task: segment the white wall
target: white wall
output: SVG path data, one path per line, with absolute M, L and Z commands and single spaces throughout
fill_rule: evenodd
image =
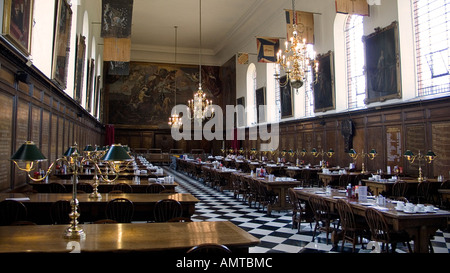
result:
M 369 108 L 389 104 L 393 104 L 416 99 L 414 47 L 414 36 L 413 31 L 410 0 L 382 0 L 379 6 L 370 6 L 370 16 L 364 18 L 364 34 L 369 35 L 378 27 L 383 28 L 395 21 L 399 22 L 400 63 L 401 69 L 402 98 L 372 103 L 365 106 Z M 315 116 L 327 115 L 339 112 L 348 111 L 347 104 L 346 66 L 344 26 L 347 15 L 343 14 L 336 14 L 334 6 L 335 0 L 327 0 L 323 1 L 308 1 L 296 9 L 321 13 L 314 15 L 315 25 L 315 51 L 320 55 L 332 49 L 335 56 L 335 75 L 336 109 L 322 113 L 316 113 Z M 226 48 L 228 54 L 240 52 L 256 53 L 256 36 L 279 37 L 285 37 L 284 9 L 291 9 L 291 1 L 281 1 L 278 11 L 268 18 L 244 40 L 236 48 Z M 246 96 L 246 75 L 247 65 L 237 64 L 237 91 L 236 98 Z M 266 77 L 272 77 L 266 69 L 266 64 L 258 64 L 255 55 L 250 55 L 250 63 L 255 63 L 258 71 L 258 88 L 273 82 Z M 295 106 L 293 119 L 303 118 L 305 114 L 305 91 L 303 87 L 294 96 Z

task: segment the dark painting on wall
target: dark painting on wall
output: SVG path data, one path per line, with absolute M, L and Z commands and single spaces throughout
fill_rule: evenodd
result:
M 314 82 L 314 112 L 324 112 L 330 110 L 335 109 L 335 100 L 334 77 L 334 65 L 333 54 L 330 50 L 328 53 L 321 55 L 317 56 L 318 64 L 318 71 L 317 75 L 313 72 Z
M 130 75 L 107 75 L 105 80 L 108 94 L 108 123 L 113 124 L 131 125 L 144 128 L 168 128 L 168 118 L 175 104 L 187 104 L 187 101 L 193 98 L 193 94 L 198 90 L 198 83 L 199 75 L 198 66 L 147 63 L 139 62 L 130 62 Z M 221 95 L 220 82 L 219 67 L 207 66 L 202 66 L 202 86 L 208 100 L 212 99 L 214 103 L 218 103 L 216 98 Z M 175 100 L 175 85 L 176 87 L 176 103 Z
M 365 103 L 367 104 L 378 101 L 384 101 L 388 99 L 401 98 L 400 64 L 399 55 L 398 28 L 397 22 L 394 22 L 390 25 L 382 29 L 379 28 L 375 29 L 375 32 L 363 38 L 365 45 L 366 71 L 366 98 Z
M 31 51 L 31 41 L 32 33 L 33 15 L 33 11 L 34 1 L 32 0 L 27 1 L 19 0 L 4 0 L 3 9 L 3 28 L 2 32 L 8 40 L 18 47 L 20 51 L 26 55 L 29 55 Z
M 263 88 L 256 89 L 256 105 L 257 119 L 257 123 L 264 122 L 266 121 L 266 115 L 265 110 L 264 112 L 265 107 L 259 107 L 261 106 L 265 106 L 266 104 L 266 92 L 265 87 L 261 87 Z
M 64 90 L 67 84 L 67 78 L 68 64 L 70 49 L 71 26 L 72 24 L 72 11 L 70 6 L 67 2 L 67 0 L 58 0 L 57 3 L 57 16 L 55 33 L 54 42 L 53 60 L 52 77 Z
M 82 93 L 81 93 L 83 88 L 84 70 L 85 61 L 86 47 L 85 36 L 80 35 L 78 36 L 77 37 L 77 49 L 76 53 L 75 74 L 74 99 L 81 104 L 82 100 Z
M 280 85 L 280 91 L 281 111 L 281 118 L 288 118 L 293 116 L 293 96 L 290 81 L 287 81 L 286 76 L 282 76 L 284 77 L 281 77 L 280 82 L 287 82 L 286 85 Z

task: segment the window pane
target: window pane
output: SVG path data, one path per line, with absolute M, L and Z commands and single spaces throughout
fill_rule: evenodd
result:
M 346 42 L 347 64 L 348 101 L 348 109 L 364 107 L 364 103 L 366 87 L 366 81 L 364 73 L 365 60 L 364 51 L 364 45 L 362 41 L 363 31 L 363 16 L 357 15 L 350 15 L 347 20 L 346 29 Z

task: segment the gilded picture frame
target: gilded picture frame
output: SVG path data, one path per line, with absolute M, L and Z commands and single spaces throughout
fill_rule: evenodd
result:
M 366 65 L 365 69 L 366 79 L 366 95 L 365 104 L 369 104 L 375 102 L 382 102 L 389 99 L 396 99 L 401 98 L 402 94 L 401 85 L 399 48 L 399 42 L 398 23 L 395 21 L 387 27 L 381 29 L 377 28 L 374 33 L 363 37 L 363 39 L 365 46 L 365 53 Z
M 266 120 L 266 114 L 263 107 L 260 108 L 260 106 L 262 106 L 266 105 L 266 91 L 265 87 L 261 87 L 261 88 L 256 89 L 255 93 L 256 99 L 256 105 L 257 119 L 257 123 L 265 122 Z
M 57 0 L 57 16 L 55 28 L 55 32 L 53 54 L 52 75 L 52 79 L 64 90 L 67 86 L 67 82 L 68 64 L 70 49 L 71 28 L 72 22 L 72 11 L 70 6 L 66 0 Z
M 314 83 L 314 112 L 324 112 L 335 109 L 335 98 L 334 75 L 334 55 L 332 51 L 330 51 L 325 54 L 318 55 L 317 59 L 319 66 L 318 74 L 313 73 Z
M 282 119 L 292 117 L 294 116 L 294 110 L 293 105 L 294 101 L 290 79 L 288 82 L 285 75 L 284 77 L 281 77 L 280 82 L 287 82 L 286 85 L 280 85 L 280 93 L 281 113 L 281 117 Z
M 21 51 L 24 55 L 29 56 L 31 53 L 32 25 L 33 25 L 33 14 L 34 0 L 22 1 L 24 0 L 4 0 L 3 21 L 3 27 L 2 32 L 5 38 L 9 41 Z

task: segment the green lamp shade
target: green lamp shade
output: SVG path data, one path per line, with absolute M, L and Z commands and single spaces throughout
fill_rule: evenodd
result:
M 410 156 L 411 157 L 415 155 L 411 152 L 413 151 L 407 150 L 404 154 L 404 156 Z
M 76 152 L 77 154 L 78 152 L 78 150 L 76 146 L 73 146 L 69 147 L 63 155 L 63 156 L 67 157 L 72 156 L 72 154 Z
M 376 150 L 374 149 L 373 148 L 370 152 L 370 154 L 377 154 Z
M 45 157 L 37 147 L 34 142 L 30 141 L 28 141 L 21 145 L 21 147 L 12 155 L 11 160 L 18 161 L 43 161 L 47 160 Z
M 132 160 L 132 159 L 123 147 L 122 145 L 118 144 L 113 144 L 106 153 L 101 159 L 101 160 L 106 161 L 127 161 Z
M 316 148 L 313 148 L 312 151 L 312 153 L 317 153 L 317 152 Z
M 350 149 L 348 152 L 348 154 L 356 154 L 356 151 L 354 149 Z
M 334 153 L 334 150 L 330 148 L 328 152 L 330 153 Z
M 94 151 L 95 150 L 93 146 L 91 145 L 86 145 L 86 146 L 83 151 L 88 152 Z
M 426 155 L 428 157 L 436 157 L 436 155 L 433 151 L 429 150 Z

